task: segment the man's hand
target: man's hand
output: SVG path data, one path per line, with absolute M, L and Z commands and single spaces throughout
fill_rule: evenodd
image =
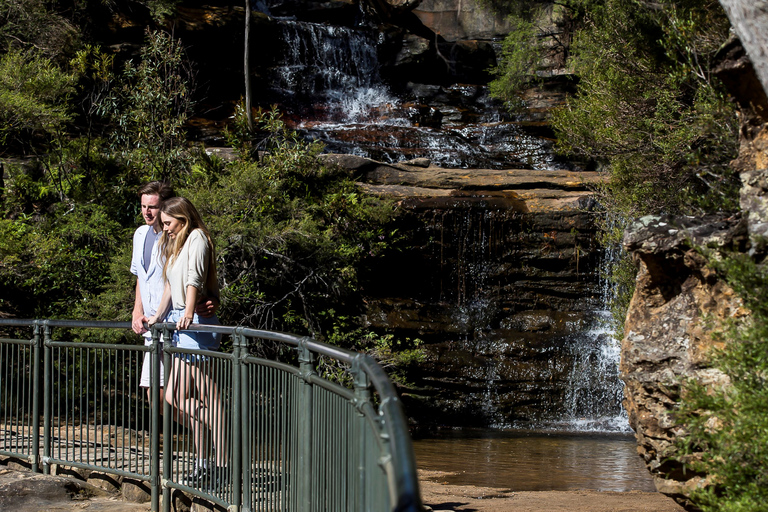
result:
M 214 297 L 210 297 L 202 296 L 195 306 L 195 311 L 198 315 L 202 317 L 209 318 L 213 316 L 216 312 L 219 306 L 219 300 Z
M 142 334 L 148 331 L 144 326 L 144 322 L 148 322 L 148 319 L 141 313 L 134 313 L 132 316 L 132 330 L 137 334 Z

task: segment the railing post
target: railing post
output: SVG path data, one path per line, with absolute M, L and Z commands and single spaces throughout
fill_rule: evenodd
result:
M 313 386 L 311 379 L 316 373 L 314 366 L 314 358 L 306 343 L 306 339 L 301 339 L 298 345 L 300 369 L 300 376 L 305 381 L 301 394 L 301 402 L 299 414 L 299 428 L 300 450 L 299 456 L 300 490 L 300 496 L 301 504 L 298 510 L 305 512 L 312 512 L 314 509 L 312 505 L 312 486 L 313 464 L 312 452 L 313 442 L 312 431 L 313 405 Z
M 250 447 L 243 439 L 242 431 L 243 417 L 248 407 L 248 396 L 249 388 L 247 384 L 246 370 L 243 360 L 247 355 L 245 336 L 243 336 L 239 327 L 233 337 L 233 348 L 232 393 L 231 397 L 232 409 L 232 478 L 233 504 L 236 510 L 241 510 L 245 512 L 249 512 L 251 502 Z M 242 460 L 246 460 L 245 469 Z M 244 486 L 243 481 L 249 484 Z
M 33 432 L 31 437 L 32 447 L 32 464 L 31 469 L 33 473 L 40 473 L 40 399 L 39 386 L 41 385 L 42 377 L 40 373 L 41 355 L 41 342 L 39 321 L 35 320 L 33 329 L 32 369 L 31 382 L 33 386 L 32 409 L 32 426 Z M 46 407 L 46 414 L 48 409 Z
M 150 466 L 151 508 L 152 512 L 158 512 L 160 507 L 160 495 L 161 491 L 160 480 L 160 437 L 161 421 L 160 370 L 160 333 L 158 329 L 152 329 L 152 341 L 150 353 L 151 369 L 150 390 L 151 395 L 150 406 L 151 413 L 150 424 L 151 435 L 150 442 Z
M 366 420 L 363 411 L 363 406 L 369 403 L 371 398 L 370 387 L 370 382 L 368 377 L 361 367 L 360 360 L 360 356 L 356 356 L 352 362 L 351 371 L 354 379 L 353 383 L 354 387 L 354 399 L 357 412 L 355 424 L 355 438 L 357 442 L 357 473 L 359 476 L 354 494 L 355 499 L 354 504 L 354 510 L 367 510 L 366 503 L 366 480 L 368 476 L 366 472 L 367 445 L 365 431 L 366 433 Z
M 52 392 L 52 350 L 49 344 L 51 337 L 51 330 L 47 320 L 43 321 L 44 337 L 42 346 L 44 354 L 43 383 L 44 402 L 43 451 L 43 474 L 50 474 L 50 466 L 46 461 L 46 457 L 50 457 L 51 455 Z
M 163 410 L 163 476 L 161 482 L 170 480 L 172 476 L 173 446 L 172 424 L 173 418 L 172 407 L 163 396 L 162 402 Z M 162 508 L 163 512 L 170 512 L 172 505 L 172 489 L 162 484 Z M 166 350 L 163 351 L 164 363 L 164 383 L 167 386 L 172 363 L 172 355 Z M 171 334 L 170 329 L 164 328 L 162 330 L 163 341 L 170 346 Z

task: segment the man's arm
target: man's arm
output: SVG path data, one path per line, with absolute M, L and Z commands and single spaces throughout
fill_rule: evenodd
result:
M 141 334 L 148 331 L 144 328 L 144 324 L 147 320 L 144 314 L 143 305 L 141 297 L 138 279 L 137 278 L 135 290 L 135 298 L 132 316 L 132 329 L 136 334 Z

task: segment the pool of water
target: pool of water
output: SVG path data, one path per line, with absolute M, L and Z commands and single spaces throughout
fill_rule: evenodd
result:
M 484 430 L 454 430 L 432 437 L 415 439 L 413 443 L 418 469 L 444 472 L 438 480 L 453 485 L 469 485 L 497 488 L 514 491 L 585 490 L 614 491 L 655 491 L 652 479 L 636 451 L 636 442 L 633 436 L 621 434 L 574 434 Z

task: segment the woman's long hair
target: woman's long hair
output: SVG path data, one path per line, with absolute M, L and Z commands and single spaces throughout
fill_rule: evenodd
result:
M 209 272 L 215 272 L 215 260 L 214 245 L 208 230 L 195 206 L 187 199 L 183 197 L 173 197 L 164 201 L 159 211 L 176 219 L 182 223 L 182 227 L 175 239 L 171 239 L 164 229 L 160 240 L 161 251 L 165 259 L 165 263 L 163 271 L 164 278 L 166 278 L 167 270 L 181 251 L 189 236 L 196 229 L 202 230 L 206 237 L 210 252 L 209 267 Z

